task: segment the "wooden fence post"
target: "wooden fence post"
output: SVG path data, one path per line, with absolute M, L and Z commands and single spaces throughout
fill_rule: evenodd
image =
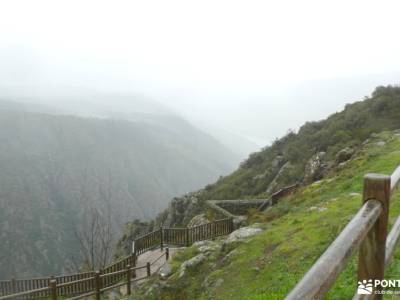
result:
M 133 273 L 133 278 L 136 278 L 136 271 L 135 267 L 137 266 L 137 258 L 136 253 L 133 253 L 133 268 L 134 266 Z
M 150 277 L 151 275 L 151 273 L 150 262 L 148 262 L 146 263 L 147 277 Z
M 127 280 L 127 295 L 131 295 L 131 267 L 129 264 L 125 267 L 127 268 L 127 274 L 126 272 Z
M 162 252 L 163 249 L 163 228 L 161 225 L 160 230 L 160 246 Z
M 359 252 L 358 277 L 358 281 L 369 280 L 384 280 L 385 262 L 385 254 L 387 233 L 390 196 L 390 176 L 375 174 L 367 174 L 364 179 L 363 203 L 373 199 L 380 202 L 382 206 L 382 211 L 378 219 L 362 242 Z M 382 299 L 382 294 L 375 294 L 371 297 L 367 299 Z M 381 287 L 376 287 L 376 290 L 381 290 Z M 362 295 L 359 299 L 363 299 Z
M 169 248 L 168 247 L 164 250 L 166 250 L 166 260 L 169 260 Z
M 189 247 L 190 246 L 189 237 L 189 229 L 187 226 L 185 231 L 186 239 L 186 247 Z
M 16 280 L 17 279 L 13 278 L 11 280 L 11 289 L 13 294 L 17 293 L 16 284 Z
M 57 300 L 57 281 L 54 279 L 53 278 L 50 282 L 50 292 L 51 300 Z
M 96 271 L 95 274 L 95 298 L 96 300 L 100 300 L 101 293 L 100 289 L 101 291 L 101 284 L 100 271 Z
M 212 227 L 211 225 L 212 229 L 212 238 L 214 241 L 216 234 L 216 224 L 214 219 L 212 222 Z

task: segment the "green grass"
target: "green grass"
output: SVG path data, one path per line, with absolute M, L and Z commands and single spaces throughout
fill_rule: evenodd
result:
M 283 200 L 265 214 L 255 214 L 250 217 L 253 222 L 261 222 L 265 229 L 263 233 L 236 247 L 229 260 L 222 260 L 230 249 L 216 253 L 206 262 L 184 279 L 178 279 L 176 274 L 167 282 L 168 286 L 161 295 L 160 299 L 257 299 L 283 299 L 311 267 L 361 207 L 361 197 L 364 174 L 372 172 L 376 173 L 391 174 L 400 163 L 400 138 L 389 133 L 382 133 L 374 139 L 351 161 L 339 172 L 333 174 L 321 182 L 315 183 L 301 190 L 294 195 Z M 351 299 L 356 289 L 357 255 L 355 255 L 328 295 L 327 299 Z M 400 252 L 396 252 L 394 261 L 386 274 L 386 279 L 400 279 Z M 400 190 L 393 198 L 390 209 L 390 224 L 394 222 L 395 218 L 400 215 Z M 174 260 L 174 269 L 178 268 L 181 262 L 194 255 L 196 250 L 191 247 Z M 213 281 L 222 280 L 222 284 L 216 287 L 206 288 L 202 284 L 207 276 Z M 375 144 L 376 140 L 385 140 L 387 144 L 382 148 Z M 313 206 L 327 209 L 323 211 L 309 209 Z

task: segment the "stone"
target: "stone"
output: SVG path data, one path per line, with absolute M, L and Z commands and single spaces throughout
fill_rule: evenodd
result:
M 224 281 L 222 278 L 220 278 L 215 282 L 214 287 L 218 287 L 222 285 Z
M 182 278 L 185 274 L 187 270 L 188 269 L 192 269 L 200 264 L 205 260 L 206 260 L 206 256 L 202 253 L 182 263 L 181 268 L 180 266 L 179 278 Z
M 308 211 L 313 211 L 322 212 L 327 210 L 327 208 L 325 207 L 319 207 L 313 206 L 309 208 Z
M 207 240 L 206 241 L 202 241 L 194 243 L 193 246 L 197 247 L 200 253 L 208 254 L 210 252 L 218 250 L 221 246 L 219 243 L 213 241 Z
M 209 223 L 209 221 L 206 216 L 205 214 L 199 214 L 192 218 L 188 224 L 187 227 L 192 227 L 202 225 L 208 223 Z
M 242 226 L 246 223 L 248 217 L 246 216 L 238 216 L 233 219 L 233 225 L 234 229 L 240 228 Z
M 361 196 L 361 194 L 356 192 L 353 192 L 348 195 L 351 197 L 356 197 Z
M 224 281 L 222 278 L 220 278 L 214 281 L 212 274 L 210 275 L 212 276 L 207 276 L 204 281 L 202 285 L 204 288 L 208 289 L 212 288 L 216 288 L 222 285 Z
M 163 279 L 167 279 L 172 273 L 172 268 L 170 264 L 168 263 L 167 263 L 163 265 L 160 269 L 158 273 L 160 278 Z
M 253 227 L 242 227 L 232 232 L 224 242 L 224 244 L 228 244 L 240 241 L 242 241 L 247 238 L 261 233 L 263 231 L 261 228 Z
M 354 150 L 348 147 L 345 148 L 339 151 L 336 155 L 336 163 L 339 164 L 347 161 L 351 159 L 352 155 L 354 154 Z
M 108 300 L 113 300 L 120 299 L 121 295 L 115 291 L 111 290 L 107 295 Z M 122 294 L 122 295 L 126 295 L 126 292 Z
M 386 142 L 382 141 L 378 141 L 377 143 L 376 141 L 376 146 L 381 147 L 385 146 L 386 144 Z
M 238 253 L 237 249 L 233 249 L 235 250 L 230 251 L 226 256 L 222 258 L 221 263 L 224 264 L 225 264 L 230 261 L 232 257 L 236 255 Z

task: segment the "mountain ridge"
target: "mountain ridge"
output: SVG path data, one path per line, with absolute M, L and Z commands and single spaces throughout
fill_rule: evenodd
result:
M 0 112 L 0 161 L 3 166 L 0 178 L 0 237 L 3 242 L 0 246 L 1 258 L 0 278 L 41 276 L 67 272 L 77 264 L 72 259 L 79 251 L 74 234 L 75 228 L 94 206 L 104 214 L 110 209 L 113 221 L 113 231 L 116 235 L 125 222 L 135 216 L 144 219 L 153 217 L 164 208 L 171 197 L 182 194 L 211 181 L 234 168 L 237 158 L 213 138 L 193 127 L 186 121 L 174 116 L 154 122 L 91 118 L 26 111 L 13 107 L 3 108 Z

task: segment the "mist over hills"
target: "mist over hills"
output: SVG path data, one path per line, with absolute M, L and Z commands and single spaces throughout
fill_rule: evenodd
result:
M 155 112 L 150 109 L 118 111 L 112 116 L 107 116 L 95 107 L 90 111 L 94 117 L 89 117 L 88 111 L 78 117 L 78 110 L 67 107 L 57 108 L 46 103 L 20 102 L 1 100 L 0 105 L 0 163 L 2 167 L 0 178 L 0 256 L 0 278 L 48 275 L 69 271 L 74 265 L 78 246 L 74 234 L 75 227 L 81 223 L 94 206 L 103 214 L 110 213 L 114 232 L 114 239 L 118 238 L 119 230 L 125 222 L 133 218 L 150 219 L 166 207 L 170 199 L 198 188 L 233 170 L 240 159 L 216 140 L 178 116 L 164 110 Z

